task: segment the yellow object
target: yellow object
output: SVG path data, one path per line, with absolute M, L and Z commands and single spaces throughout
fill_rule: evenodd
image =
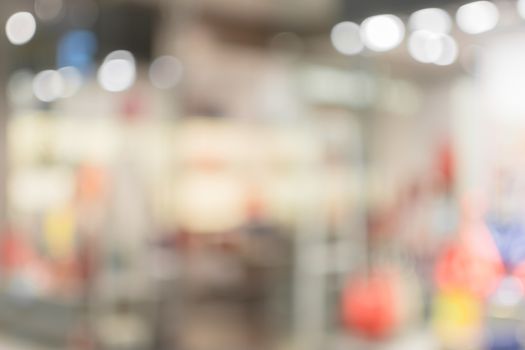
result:
M 62 208 L 49 212 L 44 221 L 44 234 L 46 247 L 51 257 L 57 259 L 69 258 L 73 253 L 75 242 L 75 222 L 74 213 L 71 208 Z
M 482 313 L 480 301 L 471 294 L 465 291 L 459 290 L 450 290 L 448 291 L 440 291 L 435 298 L 434 303 L 433 324 L 437 334 L 442 341 L 448 346 L 461 348 L 465 344 L 473 344 L 479 337 L 479 332 L 481 331 Z

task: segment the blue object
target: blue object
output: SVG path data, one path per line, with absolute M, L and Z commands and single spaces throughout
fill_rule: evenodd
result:
M 512 269 L 521 263 L 525 261 L 525 225 L 520 221 L 516 220 L 510 221 L 492 220 L 488 219 L 487 224 L 490 232 L 500 253 L 502 260 L 508 269 Z
M 87 75 L 91 72 L 98 44 L 95 34 L 93 32 L 85 30 L 72 30 L 63 35 L 58 44 L 57 57 L 57 64 L 59 68 L 69 66 L 73 66 L 80 70 L 82 74 Z
M 507 331 L 509 332 L 500 332 L 493 334 L 489 337 L 486 349 L 491 350 L 522 350 L 523 348 L 520 343 L 515 334 L 515 332 Z

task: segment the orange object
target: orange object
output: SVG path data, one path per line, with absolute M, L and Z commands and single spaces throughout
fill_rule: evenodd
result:
M 79 168 L 78 175 L 77 195 L 79 201 L 91 203 L 95 202 L 100 201 L 106 189 L 106 184 L 107 180 L 104 172 L 101 168 L 91 165 L 85 165 Z

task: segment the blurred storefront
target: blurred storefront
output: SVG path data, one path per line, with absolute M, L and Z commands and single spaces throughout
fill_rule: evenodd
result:
M 454 349 L 523 349 L 524 246 L 522 141 L 524 104 L 520 95 L 525 81 L 523 42 L 525 7 L 523 1 L 432 2 L 388 1 L 357 5 L 348 1 L 292 0 L 271 3 L 257 0 L 183 1 L 24 0 L 1 3 L 5 31 L 1 67 L 3 78 L 0 180 L 0 347 L 19 341 L 21 348 L 80 349 Z

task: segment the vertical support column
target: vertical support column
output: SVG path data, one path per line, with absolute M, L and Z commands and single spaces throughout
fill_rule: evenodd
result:
M 351 183 L 353 190 L 350 197 L 346 197 L 343 205 L 344 215 L 335 227 L 337 240 L 336 239 L 334 269 L 337 274 L 338 287 L 342 289 L 346 282 L 348 273 L 357 267 L 366 267 L 368 264 L 368 246 L 366 180 L 365 155 L 365 148 L 363 142 L 363 132 L 362 121 L 354 119 L 351 113 L 346 114 L 348 126 L 348 138 L 343 151 L 344 162 L 343 166 L 348 172 L 349 176 L 346 180 Z
M 327 252 L 326 238 L 327 234 L 326 209 L 321 199 L 323 187 L 322 181 L 323 169 L 320 159 L 313 159 L 307 164 L 302 164 L 298 176 L 303 181 L 304 201 L 300 209 L 294 240 L 294 249 L 295 259 L 294 264 L 293 307 L 294 337 L 296 348 L 302 350 L 316 350 L 324 348 L 326 338 L 327 294 L 326 286 Z

